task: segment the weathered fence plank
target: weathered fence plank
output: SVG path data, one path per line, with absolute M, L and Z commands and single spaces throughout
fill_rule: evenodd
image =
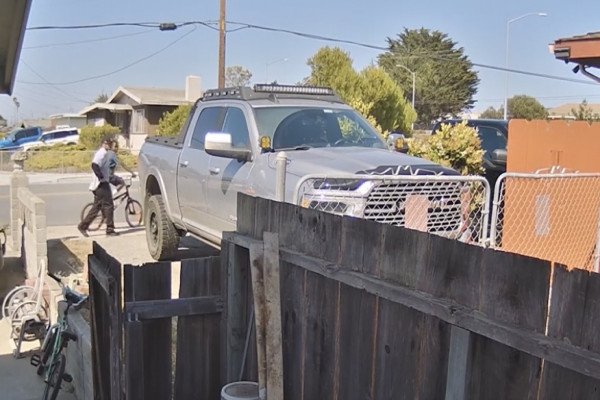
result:
M 144 394 L 152 393 L 154 398 L 167 399 L 171 397 L 172 387 L 171 364 L 173 348 L 172 343 L 172 322 L 170 317 L 164 319 L 144 321 L 142 326 L 143 334 L 143 350 L 144 376 L 142 382 L 133 382 L 130 375 L 127 384 L 129 392 L 133 391 L 132 386 L 137 387 L 143 386 Z M 145 264 L 141 266 L 124 265 L 124 289 L 125 302 L 131 302 L 148 300 L 171 299 L 171 264 L 167 262 Z M 134 313 L 127 316 L 127 320 L 138 320 Z
M 471 375 L 470 366 L 470 349 L 471 333 L 466 330 L 452 325 L 451 330 L 450 350 L 448 360 L 447 380 L 445 398 L 447 400 L 462 400 L 466 399 L 468 377 Z
M 92 319 L 91 323 L 92 349 L 94 391 L 94 398 L 103 400 L 108 399 L 116 400 L 124 397 L 121 355 L 122 351 L 121 335 L 122 331 L 121 296 L 121 264 L 107 253 L 99 244 L 93 242 L 93 254 L 88 256 L 88 277 L 90 284 L 90 303 Z
M 256 357 L 256 346 L 250 346 L 246 352 L 247 332 L 251 316 L 251 312 L 253 308 L 251 296 L 251 285 L 248 249 L 230 242 L 231 234 L 225 233 L 223 238 L 221 252 L 221 274 L 222 285 L 221 290 L 224 303 L 224 308 L 221 321 L 221 334 L 224 339 L 221 348 L 222 370 L 221 375 L 223 384 L 241 380 L 242 376 L 249 380 L 257 380 Z
M 179 316 L 177 324 L 177 352 L 175 382 L 175 399 L 190 399 L 194 398 L 215 399 L 219 397 L 222 379 L 221 374 L 220 348 L 221 344 L 220 329 L 220 315 L 216 309 L 212 315 Z M 185 260 L 181 261 L 180 289 L 179 298 L 183 301 L 190 299 L 221 297 L 221 264 L 218 256 L 200 259 Z
M 600 274 L 575 269 L 570 272 L 562 266 L 555 266 L 554 271 L 548 335 L 584 348 L 600 353 L 600 336 L 598 328 L 600 324 Z M 540 392 L 540 398 L 558 398 L 567 400 L 599 398 L 600 394 L 600 379 L 594 379 L 548 362 L 544 366 Z

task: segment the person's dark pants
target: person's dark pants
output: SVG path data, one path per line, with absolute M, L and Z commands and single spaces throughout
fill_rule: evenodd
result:
M 87 230 L 90 224 L 96 217 L 99 212 L 102 212 L 106 226 L 106 232 L 110 232 L 114 231 L 114 219 L 113 215 L 114 211 L 114 206 L 111 188 L 108 182 L 102 182 L 94 192 L 93 190 L 94 198 L 94 202 L 92 207 L 82 221 L 80 225 L 81 229 Z

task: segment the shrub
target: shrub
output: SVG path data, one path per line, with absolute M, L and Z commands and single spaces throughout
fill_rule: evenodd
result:
M 409 148 L 408 153 L 412 155 L 430 160 L 434 162 L 454 169 L 464 175 L 473 174 L 479 174 L 483 172 L 482 164 L 484 151 L 481 148 L 481 143 L 477 131 L 473 128 L 467 126 L 465 120 L 461 123 L 453 126 L 449 124 L 442 124 L 440 130 L 435 134 L 425 137 L 414 139 L 409 142 Z
M 111 136 L 115 138 L 120 132 L 119 128 L 111 125 L 97 126 L 87 125 L 81 129 L 80 136 L 80 143 L 86 148 L 90 150 L 95 150 L 101 146 L 102 140 L 106 137 Z
M 91 163 L 95 149 L 91 151 L 82 145 L 65 145 L 59 144 L 54 146 L 42 147 L 34 149 L 27 152 L 27 158 L 25 162 L 25 171 L 68 172 L 91 172 Z M 119 150 L 118 155 L 119 161 L 131 170 L 137 170 L 137 157 L 126 150 Z
M 157 130 L 157 136 L 178 136 L 190 112 L 192 105 L 187 105 L 181 105 L 177 107 L 174 111 L 164 113 L 159 122 Z

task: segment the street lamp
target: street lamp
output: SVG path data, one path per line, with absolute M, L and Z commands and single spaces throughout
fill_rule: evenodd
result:
M 546 17 L 548 13 L 542 12 L 530 12 L 532 13 L 527 13 L 515 18 L 508 20 L 506 26 L 506 47 L 505 62 L 506 72 L 505 87 L 504 110 L 504 120 L 507 120 L 507 111 L 508 93 L 509 71 L 508 72 L 509 64 L 509 40 L 510 24 L 517 21 L 530 16 L 535 16 Z
M 12 99 L 16 107 L 16 120 L 15 124 L 18 125 L 19 121 L 19 110 L 20 104 L 17 98 L 15 97 L 12 98 Z
M 265 83 L 269 83 L 269 77 L 268 79 L 269 74 L 268 70 L 270 65 L 272 65 L 279 62 L 284 62 L 288 61 L 288 58 L 282 58 L 269 62 L 268 61 L 265 65 L 265 70 L 266 78 Z
M 415 108 L 415 89 L 416 77 L 416 73 L 411 70 L 405 66 L 401 64 L 396 64 L 396 66 L 402 68 L 412 74 L 412 106 L 414 110 Z M 411 126 L 411 130 L 414 130 L 414 121 Z

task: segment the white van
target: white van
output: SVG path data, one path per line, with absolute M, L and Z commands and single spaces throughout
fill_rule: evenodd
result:
M 22 146 L 25 151 L 29 150 L 29 149 L 38 147 L 55 145 L 56 144 L 77 144 L 79 141 L 79 132 L 77 128 L 67 127 L 66 128 L 56 129 L 51 131 L 43 132 L 39 140 L 33 142 L 27 143 Z

